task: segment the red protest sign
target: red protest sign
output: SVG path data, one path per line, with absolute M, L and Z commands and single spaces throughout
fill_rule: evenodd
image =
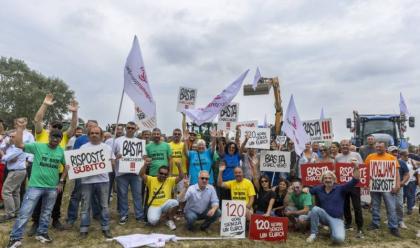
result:
M 286 241 L 287 237 L 288 229 L 288 218 L 282 217 L 267 217 L 260 215 L 255 214 L 251 216 L 249 234 L 249 238 L 253 240 L 277 241 Z
M 321 184 L 320 179 L 322 174 L 327 170 L 334 171 L 334 164 L 332 163 L 309 163 L 305 164 L 302 164 L 300 168 L 301 172 L 302 185 L 307 186 L 315 186 Z
M 354 165 L 351 163 L 336 163 L 335 166 L 335 173 L 337 180 L 337 184 L 342 184 L 347 182 L 351 180 L 353 176 Z M 360 182 L 355 186 L 358 187 L 368 187 L 369 185 L 370 176 L 368 167 L 364 164 L 359 164 Z

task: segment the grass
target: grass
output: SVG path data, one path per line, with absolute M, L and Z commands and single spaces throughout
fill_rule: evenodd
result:
M 389 234 L 386 224 L 382 224 L 380 230 L 374 231 L 365 231 L 365 238 L 361 240 L 355 238 L 356 232 L 352 231 L 346 232 L 346 240 L 342 247 L 396 247 L 401 248 L 418 247 L 420 244 L 420 239 L 416 239 L 416 231 L 420 230 L 419 215 L 417 210 L 411 215 L 405 217 L 405 222 L 409 228 L 408 230 L 401 230 L 402 239 L 395 238 Z M 151 233 L 155 233 L 174 234 L 181 237 L 219 237 L 220 224 L 215 224 L 211 227 L 210 231 L 206 233 L 198 231 L 194 232 L 187 231 L 184 225 L 183 221 L 177 222 L 177 228 L 173 233 L 163 224 L 153 228 L 136 222 L 132 213 L 127 224 L 123 226 L 118 224 L 118 215 L 116 211 L 116 197 L 111 203 L 111 230 L 113 235 L 116 236 L 140 233 L 144 234 Z M 95 220 L 92 220 L 88 238 L 84 240 L 79 240 L 78 221 L 72 230 L 59 232 L 51 228 L 49 233 L 53 241 L 48 247 L 66 248 L 71 247 L 122 247 L 115 241 L 110 242 L 105 240 L 102 235 L 99 222 Z M 239 240 L 192 241 L 168 242 L 166 247 L 212 247 L 216 246 L 221 247 L 278 247 L 279 243 L 259 241 L 254 241 L 246 239 Z M 311 244 L 304 243 L 309 234 L 295 233 L 289 233 L 287 242 L 279 244 L 283 247 L 322 247 L 331 246 L 327 231 L 321 230 L 321 234 L 315 242 Z M 14 222 L 0 224 L 0 246 L 5 247 L 8 241 L 8 236 Z M 32 237 L 25 236 L 23 240 L 23 246 L 33 248 L 46 247 L 46 245 L 41 244 Z M 62 216 L 65 216 L 67 206 L 71 187 L 66 187 L 66 189 L 63 201 Z M 366 227 L 370 222 L 370 213 L 364 209 L 364 223 Z M 382 215 L 385 219 L 386 213 L 383 209 Z M 29 222 L 26 228 L 28 230 L 31 224 Z M 2 209 L 0 214 L 4 214 Z

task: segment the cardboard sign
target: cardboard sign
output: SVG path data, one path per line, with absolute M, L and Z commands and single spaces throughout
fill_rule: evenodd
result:
M 322 174 L 327 170 L 334 171 L 334 164 L 332 163 L 309 163 L 305 164 L 302 164 L 300 169 L 301 169 L 302 184 L 305 186 L 315 186 L 321 184 L 320 179 Z
M 328 119 L 323 119 L 313 120 L 303 121 L 302 123 L 304 128 L 306 132 L 310 137 L 312 142 L 313 141 L 332 141 L 334 136 L 333 134 L 332 127 L 332 119 L 330 118 Z
M 222 213 L 220 236 L 225 237 L 245 238 L 246 224 L 246 206 L 245 201 L 222 200 Z
M 368 204 L 372 203 L 371 202 L 371 198 L 370 194 L 369 187 L 365 187 L 360 189 L 361 191 L 361 202 Z
M 273 150 L 274 151 L 268 150 L 263 150 L 262 152 L 261 150 L 260 163 L 260 171 L 282 172 L 286 172 L 289 173 L 290 171 L 290 167 L 291 161 L 290 156 L 290 152 L 285 152 Z
M 243 127 L 239 130 L 241 130 L 241 135 L 240 137 L 241 143 L 245 140 L 245 136 L 249 133 L 250 137 L 245 147 L 247 148 L 264 149 L 270 150 L 270 128 L 253 128 Z
M 238 121 L 239 107 L 239 103 L 231 103 L 229 104 L 220 110 L 219 114 L 218 123 L 218 130 L 228 131 L 236 128 L 236 122 Z
M 251 216 L 251 220 L 249 226 L 249 238 L 253 240 L 276 241 L 287 241 L 288 225 L 288 218 L 282 217 L 266 217 L 262 215 L 257 215 L 255 214 Z
M 195 106 L 196 98 L 197 94 L 197 90 L 195 89 L 183 87 L 180 87 L 178 98 L 177 111 L 180 112 L 181 112 L 186 109 L 194 108 Z
M 147 154 L 146 151 L 146 140 L 141 140 L 137 138 L 127 138 L 125 137 L 118 142 L 120 142 L 119 147 L 120 149 L 119 154 L 123 155 L 119 160 L 119 170 L 118 168 L 119 173 L 132 173 L 139 174 L 141 168 L 144 164 L 143 156 Z
M 287 136 L 282 136 L 278 135 L 277 137 L 276 135 L 276 143 L 279 145 L 283 145 L 285 144 L 287 140 Z
M 100 145 L 73 150 L 65 151 L 66 165 L 69 165 L 68 175 L 70 180 L 80 178 L 106 173 L 112 172 L 112 167 L 110 159 L 111 154 L 111 150 L 109 146 L 104 144 Z
M 338 184 L 342 184 L 347 182 L 351 180 L 353 176 L 354 166 L 352 163 L 336 163 L 335 166 L 335 172 Z M 355 186 L 357 187 L 368 187 L 369 185 L 369 171 L 367 166 L 363 164 L 360 164 L 359 167 L 360 178 L 360 182 Z
M 370 192 L 389 192 L 395 187 L 396 183 L 397 170 L 396 166 L 397 160 L 390 161 L 392 160 L 372 160 L 369 165 L 370 171 Z

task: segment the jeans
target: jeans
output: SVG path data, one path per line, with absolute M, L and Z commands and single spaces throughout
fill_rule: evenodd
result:
M 82 185 L 81 183 L 81 179 L 75 179 L 74 183 L 74 187 L 71 194 L 68 206 L 67 213 L 67 218 L 66 222 L 70 224 L 74 224 L 78 217 L 79 208 L 79 204 L 81 200 L 82 195 L 82 191 L 81 189 Z M 100 216 L 101 208 L 100 210 L 98 198 L 96 197 L 95 196 L 92 202 L 92 206 L 93 216 L 98 217 L 96 216 Z
M 23 170 L 9 171 L 8 175 L 5 180 L 3 186 L 1 194 L 4 202 L 5 211 L 7 216 L 16 216 L 17 213 L 20 207 L 20 187 L 22 183 L 26 178 L 26 171 L 24 168 Z
M 416 182 L 414 181 L 412 181 L 407 184 L 409 185 L 404 186 L 405 192 L 406 190 L 407 200 L 407 209 L 408 211 L 412 211 L 413 207 L 415 206 L 416 198 Z
M 403 191 L 403 187 L 401 187 L 399 192 L 397 193 L 395 198 L 396 202 L 396 211 L 398 222 L 399 224 L 403 222 L 403 206 L 404 202 Z
M 393 229 L 398 228 L 398 220 L 396 212 L 396 195 L 391 193 L 392 192 L 370 192 L 371 196 L 372 204 L 371 202 L 372 208 L 372 224 L 378 227 L 380 226 L 380 214 L 381 200 L 383 197 L 387 212 L 388 224 L 388 228 Z
M 29 187 L 26 192 L 18 216 L 11 232 L 10 237 L 13 240 L 19 240 L 23 238 L 24 232 L 25 227 L 35 208 L 39 200 L 42 198 L 42 211 L 40 217 L 39 225 L 37 230 L 37 234 L 45 234 L 48 232 L 48 228 L 51 214 L 57 195 L 57 191 L 56 188 L 39 188 Z
M 198 214 L 193 211 L 189 210 L 185 210 L 185 217 L 187 224 L 187 226 L 188 230 L 192 230 L 195 222 L 198 220 L 200 220 L 204 219 L 204 221 L 202 225 L 201 224 L 201 228 L 206 229 L 213 223 L 221 216 L 221 212 L 218 208 L 213 215 L 214 216 L 209 217 L 207 216 L 207 212 L 211 209 L 209 208 L 203 212 Z
M 346 193 L 344 207 L 344 214 L 345 224 L 346 226 L 350 226 L 352 222 L 352 216 L 351 212 L 350 201 L 353 206 L 355 218 L 356 225 L 358 230 L 362 230 L 363 224 L 363 215 L 361 205 L 361 197 L 360 199 L 361 192 L 359 187 L 353 187 L 351 190 Z
M 98 197 L 100 204 L 101 210 L 101 214 L 100 216 L 101 220 L 101 224 L 102 230 L 109 230 L 109 225 L 110 217 L 108 205 L 109 189 L 109 182 L 100 183 L 82 184 L 81 187 L 82 194 L 81 205 L 81 215 L 80 232 L 87 232 L 90 225 L 90 216 L 91 204 L 94 194 Z
M 109 172 L 109 181 L 110 179 L 109 184 L 109 196 L 108 201 L 110 201 L 110 196 L 111 198 L 114 183 L 115 177 L 115 172 L 111 171 L 113 172 Z
M 57 194 L 56 200 L 52 211 L 52 216 L 51 216 L 54 221 L 59 221 L 59 220 L 61 216 L 61 207 L 62 199 L 65 187 L 65 181 L 63 185 L 63 190 Z M 38 225 L 40 218 L 43 201 L 39 201 L 34 210 L 32 215 L 32 219 L 34 223 L 34 225 Z M 62 173 L 61 175 L 60 173 L 60 179 L 61 177 Z
M 166 213 L 172 209 L 173 208 L 178 206 L 179 204 L 179 202 L 177 200 L 173 199 L 168 199 L 165 203 L 160 206 L 151 206 L 149 207 L 147 215 L 148 221 L 151 225 L 156 225 L 159 221 L 161 217 L 162 213 Z
M 128 216 L 128 191 L 130 185 L 133 200 L 134 208 L 135 215 L 136 219 L 140 219 L 144 217 L 142 202 L 142 196 L 141 191 L 142 181 L 138 175 L 130 173 L 131 174 L 124 174 L 117 177 L 116 176 L 117 188 L 118 206 L 118 210 L 120 218 Z
M 330 227 L 331 233 L 331 238 L 334 243 L 343 243 L 345 239 L 345 231 L 344 224 L 342 219 L 332 217 L 323 209 L 317 206 L 314 206 L 310 212 L 309 215 L 311 226 L 311 234 L 315 234 L 316 235 L 318 234 L 318 230 L 319 224 L 327 225 Z

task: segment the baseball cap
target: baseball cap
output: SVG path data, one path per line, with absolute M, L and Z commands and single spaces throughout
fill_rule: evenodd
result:
M 389 148 L 388 146 L 388 152 L 392 152 L 396 150 L 398 151 L 399 150 L 398 147 L 394 146 L 390 146 Z

